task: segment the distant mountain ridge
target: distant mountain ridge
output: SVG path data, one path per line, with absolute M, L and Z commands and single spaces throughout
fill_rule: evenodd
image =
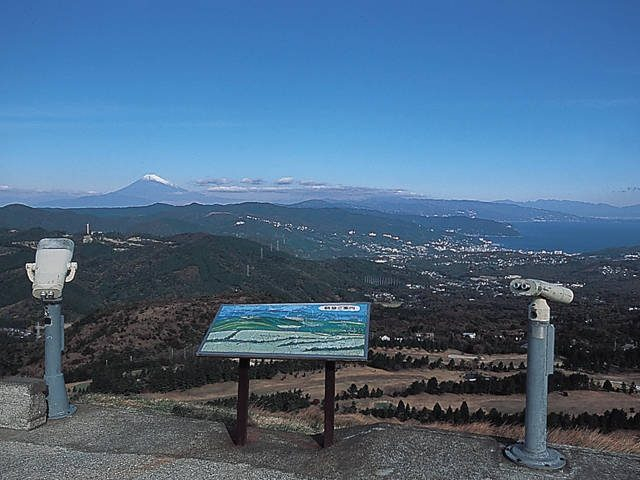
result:
M 561 200 L 555 200 L 551 199 L 545 200 L 540 199 L 535 201 L 519 202 L 505 201 L 501 203 L 516 205 L 523 207 L 534 208 L 564 213 L 570 215 L 595 218 L 626 219 L 640 219 L 640 204 L 622 207 L 618 207 L 603 203 L 593 203 L 577 201 Z
M 364 198 L 352 199 L 331 196 L 331 191 L 314 190 L 308 192 L 309 199 L 292 205 L 306 208 L 340 208 L 374 210 L 384 213 L 432 217 L 461 216 L 505 222 L 532 221 L 577 221 L 591 218 L 640 219 L 640 204 L 626 207 L 617 207 L 605 204 L 560 200 L 542 200 L 518 202 L 508 200 L 498 201 L 456 200 L 436 199 L 381 192 Z M 78 208 L 131 207 L 147 206 L 159 203 L 181 206 L 193 203 L 208 204 L 225 204 L 255 201 L 255 197 L 261 195 L 250 189 L 246 191 L 230 189 L 227 195 L 223 192 L 193 191 L 180 187 L 156 174 L 150 172 L 129 185 L 109 193 L 78 196 L 69 194 L 21 191 L 8 189 L 0 189 L 0 205 L 20 203 L 36 207 Z M 291 205 L 289 202 L 277 200 L 278 204 Z M 281 192 L 282 198 L 287 198 L 286 192 Z
M 324 200 L 311 200 L 294 204 L 298 206 L 312 208 L 324 208 L 335 206 L 377 210 L 383 212 L 425 216 L 445 216 L 458 215 L 476 218 L 482 218 L 504 222 L 533 221 L 579 221 L 591 218 L 606 219 L 640 219 L 640 204 L 630 206 L 618 207 L 603 203 L 594 203 L 564 200 L 541 200 L 522 202 L 507 200 L 489 202 L 473 200 L 453 200 L 380 196 L 351 202 Z
M 297 206 L 315 208 L 337 207 L 379 211 L 392 214 L 411 215 L 429 217 L 441 217 L 462 216 L 504 222 L 529 221 L 570 221 L 579 220 L 578 216 L 565 213 L 501 202 L 488 202 L 472 200 L 456 200 L 430 199 L 414 197 L 378 196 L 363 200 L 349 202 L 324 200 L 312 200 L 296 204 Z
M 504 204 L 493 202 L 484 202 L 476 200 L 448 200 L 421 198 L 383 197 L 374 197 L 369 199 L 360 201 L 352 205 L 362 208 L 368 208 L 390 213 L 398 213 L 408 215 L 417 215 L 429 217 L 436 216 L 441 217 L 457 215 L 474 218 L 482 218 L 499 222 L 546 221 L 565 221 L 578 220 L 577 216 L 568 214 L 517 205 Z

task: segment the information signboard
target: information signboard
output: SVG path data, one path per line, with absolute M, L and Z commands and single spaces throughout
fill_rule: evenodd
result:
M 356 361 L 367 361 L 370 308 L 369 303 L 296 303 L 294 304 L 268 304 L 222 305 L 210 326 L 198 350 L 198 355 L 244 358 L 287 358 Z

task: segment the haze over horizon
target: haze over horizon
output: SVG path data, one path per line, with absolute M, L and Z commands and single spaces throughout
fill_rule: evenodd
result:
M 434 198 L 521 201 L 551 198 L 628 205 L 640 203 L 640 34 L 640 3 L 520 2 L 516 4 L 463 2 L 451 5 L 426 2 L 380 3 L 364 2 L 309 4 L 274 2 L 268 10 L 257 4 L 229 5 L 197 2 L 183 5 L 161 2 L 116 3 L 107 5 L 3 2 L 0 42 L 11 47 L 0 50 L 0 191 L 110 192 L 153 172 L 184 188 L 229 197 L 242 192 L 349 190 L 398 191 Z

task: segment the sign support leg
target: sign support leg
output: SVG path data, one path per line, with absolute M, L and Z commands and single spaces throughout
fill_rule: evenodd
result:
M 324 426 L 323 447 L 326 448 L 330 447 L 333 443 L 334 439 L 334 427 L 335 405 L 335 361 L 325 361 L 325 385 L 324 408 Z
M 239 361 L 239 375 L 238 384 L 237 407 L 236 439 L 236 445 L 243 446 L 246 444 L 247 438 L 248 409 L 249 391 L 249 358 L 241 358 Z

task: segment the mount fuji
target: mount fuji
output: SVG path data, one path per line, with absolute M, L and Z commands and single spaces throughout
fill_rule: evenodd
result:
M 47 202 L 47 206 L 62 207 L 121 207 L 144 206 L 156 203 L 165 203 L 175 205 L 184 205 L 195 202 L 204 203 L 211 203 L 212 199 L 200 193 L 186 190 L 155 174 L 149 173 L 129 185 L 115 191 L 103 194 L 82 196 L 76 198 Z

